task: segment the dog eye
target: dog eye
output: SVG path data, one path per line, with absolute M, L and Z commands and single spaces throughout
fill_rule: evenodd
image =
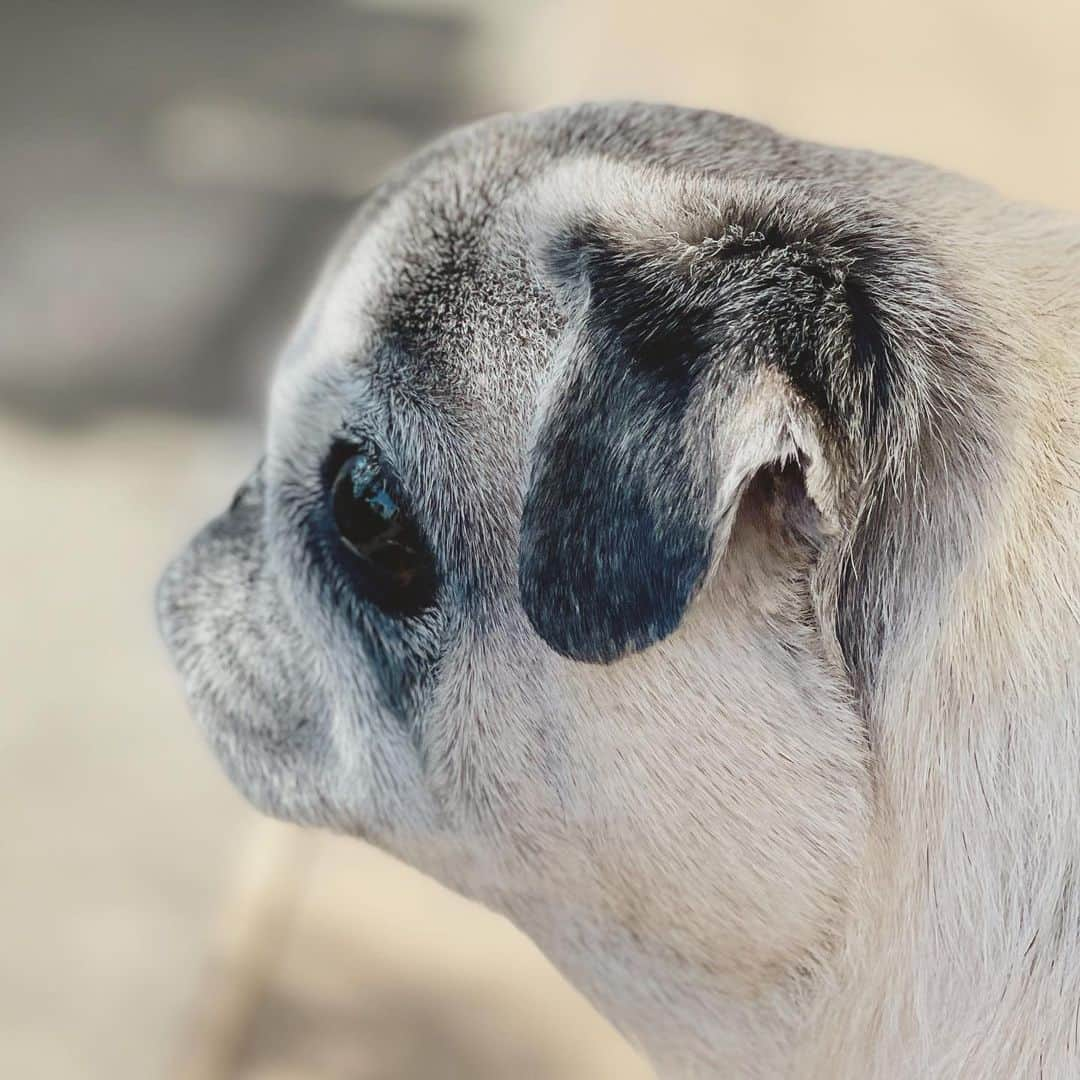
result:
M 431 603 L 434 579 L 431 556 L 415 525 L 393 492 L 374 455 L 359 451 L 353 453 L 342 462 L 333 481 L 330 498 L 333 520 L 342 543 L 358 561 L 366 596 L 386 611 L 398 613 L 419 610 Z

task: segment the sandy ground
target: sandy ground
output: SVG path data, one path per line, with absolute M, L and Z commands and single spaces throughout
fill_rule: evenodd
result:
M 316 252 L 379 169 L 431 130 L 480 111 L 589 96 L 666 98 L 749 113 L 803 135 L 911 154 L 977 175 L 1016 195 L 1080 209 L 1080 145 L 1071 133 L 1080 98 L 1080 8 L 1069 3 L 956 0 L 931 4 L 618 2 L 470 3 L 295 4 L 274 0 L 275 19 L 219 34 L 211 3 L 169 9 L 168 60 L 145 48 L 158 24 L 101 1 L 99 18 L 57 50 L 58 27 L 40 19 L 0 45 L 0 61 L 17 87 L 0 105 L 5 241 L 0 253 L 0 787 L 5 799 L 0 822 L 0 1075 L 60 1080 L 258 1080 L 418 1077 L 635 1077 L 645 1067 L 511 926 L 359 843 L 262 822 L 228 789 L 191 724 L 152 627 L 151 588 L 161 565 L 197 523 L 221 506 L 258 451 L 258 412 L 269 352 L 293 309 Z M 115 105 L 155 95 L 149 123 Z M 346 130 L 361 141 L 364 153 L 341 152 Z M 359 11 L 365 31 L 347 39 Z

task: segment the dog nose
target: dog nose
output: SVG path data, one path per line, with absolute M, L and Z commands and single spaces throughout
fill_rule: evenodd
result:
M 262 495 L 264 487 L 264 472 L 266 459 L 264 455 L 259 461 L 254 469 L 240 486 L 235 493 L 229 507 L 229 513 L 234 512 L 249 502 Z

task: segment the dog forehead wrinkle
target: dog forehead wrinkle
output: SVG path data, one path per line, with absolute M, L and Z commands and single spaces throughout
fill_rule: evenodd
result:
M 542 289 L 519 269 L 509 275 L 491 238 L 499 232 L 516 193 L 529 190 L 556 160 L 598 152 L 620 157 L 674 161 L 700 155 L 703 165 L 728 143 L 739 157 L 737 137 L 751 136 L 756 153 L 769 157 L 781 141 L 774 133 L 734 118 L 704 113 L 694 121 L 701 129 L 690 134 L 680 124 L 665 132 L 662 117 L 677 110 L 651 112 L 628 104 L 608 111 L 585 107 L 526 117 L 503 117 L 449 136 L 415 159 L 412 170 L 400 169 L 385 192 L 377 192 L 371 212 L 361 211 L 363 225 L 339 279 L 326 321 L 340 328 L 338 339 L 317 351 L 323 355 L 365 363 L 366 352 L 348 339 L 356 307 L 379 312 L 383 330 L 406 340 L 416 375 L 437 368 L 448 378 L 464 375 L 468 340 L 479 322 L 501 322 L 504 332 L 530 318 L 551 323 L 551 307 Z M 530 352 L 517 349 L 514 360 L 525 364 Z M 513 321 L 504 316 L 508 308 L 522 309 Z
M 422 264 L 402 270 L 380 305 L 380 334 L 397 345 L 394 368 L 382 366 L 382 378 L 396 378 L 405 386 L 409 380 L 420 392 L 435 396 L 476 393 L 482 406 L 487 397 L 502 390 L 505 397 L 524 388 L 532 368 L 545 361 L 544 338 L 551 333 L 552 315 L 543 308 L 544 293 L 521 260 L 511 260 L 493 246 L 490 236 L 477 236 L 464 254 L 453 245 L 449 250 L 430 249 Z

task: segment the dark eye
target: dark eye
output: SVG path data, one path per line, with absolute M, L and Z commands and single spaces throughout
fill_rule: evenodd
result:
M 355 559 L 366 596 L 384 610 L 395 613 L 415 612 L 431 604 L 434 591 L 434 570 L 431 555 L 414 523 L 395 495 L 375 456 L 359 450 L 348 455 L 338 468 L 332 484 L 330 499 L 333 518 L 340 540 Z

